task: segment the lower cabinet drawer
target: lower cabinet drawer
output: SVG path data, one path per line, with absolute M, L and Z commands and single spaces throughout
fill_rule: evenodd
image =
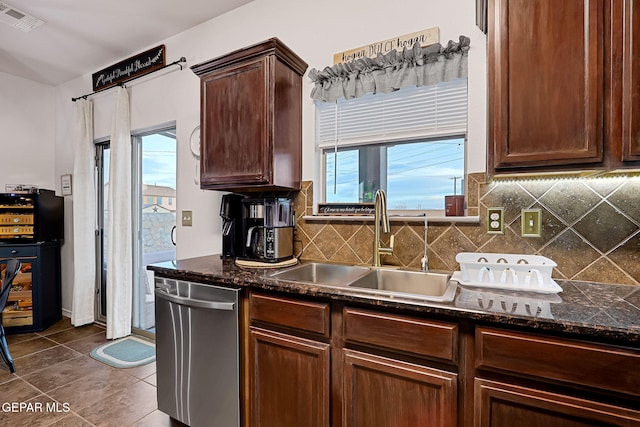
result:
M 249 314 L 252 322 L 258 321 L 322 335 L 329 338 L 330 330 L 330 305 L 327 303 L 314 302 L 279 296 L 266 295 L 257 293 L 251 293 L 249 300 Z
M 511 332 L 491 328 L 477 327 L 475 334 L 476 343 L 475 356 L 475 368 L 503 371 L 597 388 L 634 395 L 640 390 L 640 350 L 602 345 L 574 340 L 553 338 L 531 334 Z
M 344 326 L 344 338 L 346 342 L 366 344 L 387 348 L 391 350 L 411 353 L 443 360 L 448 362 L 457 363 L 458 345 L 458 326 L 454 323 L 431 321 L 425 320 L 415 317 L 384 313 L 351 308 L 344 308 L 343 312 Z
M 8 258 L 31 257 L 36 256 L 37 252 L 36 246 L 6 246 L 0 245 L 0 258 Z

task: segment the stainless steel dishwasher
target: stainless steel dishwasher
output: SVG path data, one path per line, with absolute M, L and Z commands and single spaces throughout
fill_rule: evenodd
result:
M 191 426 L 235 427 L 240 425 L 238 298 L 239 290 L 216 286 L 156 277 L 155 286 L 157 393 L 158 408 L 173 418 Z

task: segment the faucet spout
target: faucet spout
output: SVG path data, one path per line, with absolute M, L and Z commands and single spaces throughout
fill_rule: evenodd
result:
M 429 271 L 428 262 L 428 239 L 427 241 L 428 235 L 428 220 L 425 212 L 424 217 L 424 252 L 423 257 L 421 260 L 422 271 L 428 272 Z
M 373 253 L 373 267 L 381 267 L 381 254 L 393 254 L 394 238 L 393 234 L 390 237 L 390 247 L 382 247 L 380 243 L 380 238 L 381 228 L 383 233 L 388 233 L 390 229 L 390 225 L 387 211 L 386 196 L 384 190 L 378 189 L 375 194 L 374 211 L 374 230 Z

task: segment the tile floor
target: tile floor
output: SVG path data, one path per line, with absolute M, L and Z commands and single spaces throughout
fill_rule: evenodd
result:
M 155 363 L 128 369 L 116 369 L 91 358 L 88 353 L 99 344 L 107 342 L 104 328 L 97 325 L 90 325 L 74 328 L 67 317 L 43 332 L 7 336 L 10 351 L 15 363 L 17 373 L 11 374 L 7 366 L 0 361 L 0 425 L 16 427 L 21 426 L 115 426 L 158 427 L 183 425 L 172 420 L 165 414 L 157 410 Z M 28 405 L 20 412 L 20 402 Z

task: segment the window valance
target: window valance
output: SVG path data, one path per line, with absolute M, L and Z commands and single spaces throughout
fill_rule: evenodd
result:
M 459 78 L 467 78 L 467 57 L 471 39 L 465 36 L 459 36 L 459 42 L 449 41 L 445 48 L 439 43 L 423 48 L 417 43 L 410 49 L 405 48 L 400 52 L 393 50 L 386 54 L 380 54 L 375 58 L 362 58 L 346 63 L 337 64 L 319 71 L 315 69 L 310 70 L 309 76 L 315 85 L 311 93 L 311 98 L 318 101 L 332 102 L 342 97 L 349 99 L 360 97 L 368 93 L 388 93 L 407 86 L 426 86 Z

